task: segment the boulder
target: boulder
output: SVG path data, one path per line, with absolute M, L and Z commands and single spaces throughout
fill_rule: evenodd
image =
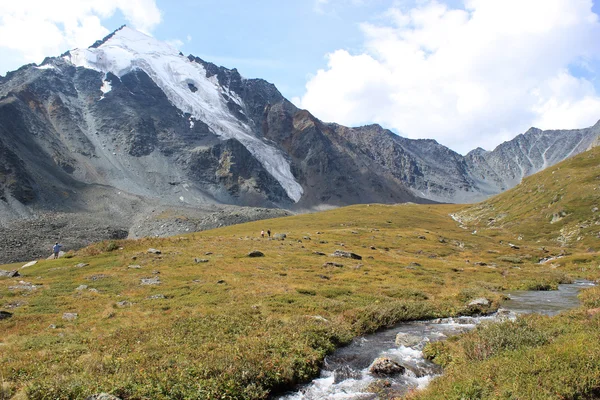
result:
M 63 313 L 62 319 L 66 321 L 73 321 L 77 319 L 78 317 L 78 313 Z
M 359 380 L 362 376 L 361 372 L 353 369 L 347 365 L 344 365 L 334 371 L 334 383 L 339 383 L 346 380 L 351 379 Z
M 13 314 L 9 312 L 5 311 L 0 311 L 0 320 L 8 319 L 8 318 L 12 317 Z
M 336 250 L 332 255 L 332 256 L 337 257 L 352 258 L 350 259 L 362 260 L 362 256 L 359 255 L 355 253 L 340 250 Z
M 18 285 L 10 286 L 7 288 L 10 290 L 24 290 L 31 291 L 36 290 L 39 286 L 40 285 L 35 285 L 28 282 L 23 281 L 19 281 Z
M 204 259 L 194 258 L 195 263 L 208 263 L 209 261 L 208 259 Z
M 282 241 L 286 239 L 287 235 L 284 233 L 278 233 L 273 235 L 273 239 Z
M 489 299 L 485 298 L 481 297 L 482 298 L 477 298 L 473 300 L 468 303 L 468 306 L 487 307 L 489 307 L 491 303 Z
M 128 265 L 128 267 L 126 268 L 133 269 L 140 269 L 142 268 L 141 265 Z
M 4 307 L 8 309 L 14 309 L 22 306 L 28 303 L 24 302 L 25 301 L 13 301 L 15 302 L 11 302 L 4 304 Z
M 161 294 L 154 294 L 156 295 L 152 295 L 147 298 L 151 300 L 160 299 L 164 299 L 166 298 L 165 295 Z
M 161 254 L 161 251 L 157 249 L 153 248 L 149 248 L 147 251 L 148 253 L 155 254 Z
M 116 303 L 117 307 L 122 308 L 131 307 L 132 305 L 133 304 L 129 301 L 121 301 Z
M 161 284 L 159 275 L 151 278 L 145 278 L 141 279 L 141 285 L 157 285 Z
M 421 343 L 421 337 L 408 333 L 403 332 L 399 332 L 396 336 L 395 343 L 397 346 L 414 347 Z
M 21 268 L 26 268 L 34 265 L 37 264 L 37 261 L 33 261 L 29 262 L 23 265 Z
M 77 263 L 79 264 L 75 265 L 75 268 L 82 268 L 90 265 L 87 263 Z
M 321 256 L 325 256 L 326 254 L 322 252 L 317 251 L 313 251 L 313 254 Z
M 404 374 L 406 369 L 398 363 L 386 357 L 381 357 L 376 359 L 370 367 L 369 372 L 374 375 L 385 376 L 391 376 L 400 374 Z
M 265 255 L 261 251 L 255 250 L 253 251 L 252 251 L 246 256 L 251 257 L 264 257 Z
M 343 267 L 343 264 L 331 262 L 325 262 L 327 263 L 323 264 L 323 267 L 336 267 L 340 268 Z
M 83 284 L 79 286 L 76 289 L 76 291 L 80 291 L 84 290 L 88 288 L 88 285 L 83 285 Z
M 16 270 L 9 271 L 7 270 L 0 270 L 0 277 L 8 277 L 10 278 L 15 277 L 19 277 L 20 275 L 18 271 Z

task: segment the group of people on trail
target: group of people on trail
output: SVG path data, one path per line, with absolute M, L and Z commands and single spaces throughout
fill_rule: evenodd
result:
M 265 236 L 265 231 L 263 230 L 261 230 L 261 237 L 264 238 Z M 271 237 L 271 231 L 269 230 L 267 230 L 268 237 Z

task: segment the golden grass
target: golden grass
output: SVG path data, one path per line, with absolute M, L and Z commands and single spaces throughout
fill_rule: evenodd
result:
M 400 205 L 360 205 L 316 213 L 249 223 L 171 238 L 116 241 L 117 250 L 106 251 L 113 246 L 105 242 L 81 250 L 71 259 L 45 260 L 21 271 L 23 277 L 0 280 L 1 303 L 23 303 L 10 319 L 0 322 L 0 371 L 4 384 L 0 400 L 16 394 L 30 398 L 81 398 L 97 392 L 110 392 L 127 399 L 156 398 L 266 398 L 268 394 L 314 377 L 325 354 L 354 337 L 404 320 L 480 312 L 466 305 L 470 299 L 486 295 L 497 307 L 505 289 L 553 285 L 572 276 L 597 277 L 598 271 L 587 253 L 576 263 L 577 254 L 561 266 L 537 264 L 538 259 L 563 249 L 520 240 L 518 251 L 507 245 L 513 234 L 499 229 L 482 234 L 463 229 L 448 215 L 459 211 L 463 205 Z M 20 279 L 40 286 L 36 291 L 10 290 Z M 261 229 L 288 235 L 284 241 L 261 239 Z M 362 260 L 330 257 L 338 249 L 362 255 Z M 140 286 L 141 279 L 160 276 L 161 285 Z M 246 254 L 254 249 L 266 253 L 264 258 L 249 258 Z M 75 322 L 61 319 L 65 311 L 79 314 Z M 161 255 L 147 253 L 149 247 L 161 249 Z M 326 262 L 341 263 L 343 267 L 323 266 Z M 208 259 L 208 263 L 196 263 L 193 259 Z M 76 291 L 80 285 L 88 285 L 87 289 Z M 140 269 L 127 268 L 131 265 L 141 265 Z M 76 269 L 78 263 L 90 264 Z M 1 267 L 8 270 L 20 265 Z M 165 298 L 150 299 L 155 294 Z

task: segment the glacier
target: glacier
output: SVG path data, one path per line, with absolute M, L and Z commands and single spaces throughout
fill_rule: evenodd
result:
M 184 113 L 189 113 L 194 119 L 204 121 L 215 134 L 225 139 L 236 139 L 245 146 L 248 150 L 281 185 L 291 200 L 298 203 L 303 193 L 303 189 L 291 172 L 290 164 L 279 149 L 254 136 L 250 127 L 231 115 L 227 107 L 223 93 L 244 108 L 243 102 L 237 94 L 220 86 L 215 75 L 207 79 L 205 69 L 201 64 L 191 61 L 168 44 L 130 28 L 124 26 L 97 48 L 73 49 L 65 57 L 71 64 L 105 73 L 109 72 L 120 77 L 135 69 L 142 70 L 160 87 L 172 104 Z M 188 84 L 195 85 L 199 89 L 194 92 L 190 91 Z

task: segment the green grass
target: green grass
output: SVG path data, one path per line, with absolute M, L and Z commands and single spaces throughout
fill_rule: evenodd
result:
M 424 351 L 427 356 L 445 367 L 444 376 L 435 380 L 425 391 L 416 392 L 409 396 L 410 400 L 425 399 L 590 399 L 600 396 L 600 314 L 591 317 L 585 309 L 600 304 L 600 289 L 594 288 L 585 291 L 582 296 L 585 305 L 580 309 L 554 317 L 532 315 L 523 317 L 514 322 L 507 322 L 482 326 L 467 334 L 447 341 L 430 344 Z

